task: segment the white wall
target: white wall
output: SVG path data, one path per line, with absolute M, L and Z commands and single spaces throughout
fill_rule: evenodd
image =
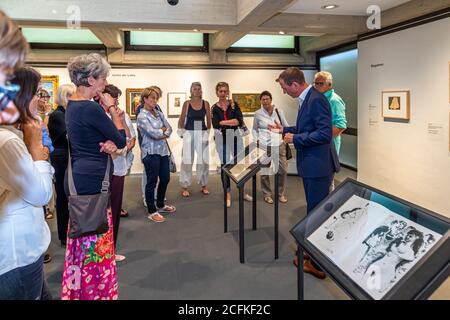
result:
M 450 163 L 449 140 L 449 78 L 450 44 L 448 32 L 443 30 L 450 30 L 450 18 L 442 20 L 365 41 L 359 42 L 358 81 L 358 180 L 439 213 L 450 217 Z M 406 123 L 384 121 L 381 115 L 381 91 L 390 89 L 410 89 L 411 113 L 410 121 Z M 430 122 L 442 128 L 433 133 L 428 132 Z M 378 68 L 371 65 L 384 64 Z
M 295 100 L 284 94 L 279 85 L 275 80 L 282 70 L 253 70 L 241 69 L 237 70 L 207 69 L 112 69 L 108 82 L 115 85 L 121 89 L 123 93 L 120 99 L 120 105 L 125 111 L 126 105 L 125 98 L 126 88 L 142 88 L 152 85 L 158 85 L 163 91 L 163 97 L 158 101 L 165 114 L 167 114 L 167 92 L 185 92 L 188 97 L 190 84 L 195 81 L 201 81 L 203 88 L 204 99 L 209 101 L 211 105 L 217 101 L 215 93 L 215 85 L 220 81 L 228 81 L 232 93 L 259 93 L 267 89 L 273 94 L 273 103 L 279 108 L 283 110 L 289 123 L 294 125 L 297 115 L 298 106 Z M 181 157 L 182 141 L 176 134 L 178 119 L 168 118 L 174 130 L 169 142 L 176 159 L 179 165 Z M 59 84 L 70 83 L 69 75 L 66 68 L 36 68 L 44 75 L 59 75 Z M 132 169 L 132 173 L 142 173 L 143 167 L 140 161 L 140 150 L 138 146 L 133 150 L 135 159 Z M 219 162 L 215 150 L 215 145 L 211 133 L 210 140 L 210 156 L 211 161 L 210 170 L 214 170 Z M 309 83 L 313 78 L 315 71 L 304 71 L 306 79 Z M 253 117 L 245 117 L 244 120 L 250 131 L 253 124 Z M 296 173 L 295 161 L 290 160 L 289 173 Z

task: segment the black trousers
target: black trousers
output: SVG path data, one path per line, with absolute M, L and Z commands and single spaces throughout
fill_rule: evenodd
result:
M 114 247 L 116 247 L 119 229 L 120 221 L 120 215 L 122 207 L 124 187 L 125 176 L 117 176 L 113 175 L 111 181 L 111 209 L 112 213 L 113 227 Z
M 68 163 L 68 156 L 66 150 L 60 150 L 56 149 L 50 156 L 51 163 L 55 171 L 55 180 L 56 202 L 57 225 L 58 231 L 58 237 L 60 241 L 66 241 L 67 237 L 68 223 L 69 219 L 68 200 L 67 196 L 64 189 L 64 180 L 67 167 Z

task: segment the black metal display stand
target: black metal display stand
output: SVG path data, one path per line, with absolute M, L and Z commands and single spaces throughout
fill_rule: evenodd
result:
M 331 194 L 326 198 L 311 212 L 290 231 L 297 243 L 298 273 L 298 300 L 304 300 L 304 274 L 303 269 L 304 251 L 308 252 L 311 258 L 319 265 L 329 278 L 337 284 L 350 298 L 367 300 L 374 299 L 367 288 L 358 283 L 346 272 L 325 252 L 319 249 L 314 242 L 316 238 L 312 236 L 318 230 L 324 227 L 329 219 L 334 219 L 336 212 L 354 195 L 388 208 L 404 221 L 411 221 L 411 225 L 406 228 L 419 230 L 417 226 L 426 228 L 440 237 L 416 259 L 409 269 L 405 269 L 403 275 L 394 281 L 390 282 L 391 286 L 387 288 L 379 299 L 412 300 L 427 299 L 450 275 L 450 219 L 371 187 L 348 178 Z M 398 238 L 396 243 L 406 245 L 406 236 L 402 239 Z M 383 233 L 378 228 L 379 236 L 386 234 L 387 230 Z M 380 276 L 387 276 L 383 272 Z
M 261 169 L 261 168 L 270 166 L 270 163 L 266 164 L 260 161 L 257 161 L 248 165 L 248 172 L 243 176 L 237 179 L 233 174 L 231 170 L 235 164 L 235 160 L 233 164 L 227 164 L 222 167 L 223 173 L 229 176 L 231 180 L 235 183 L 238 189 L 239 197 L 239 251 L 240 263 L 245 263 L 245 221 L 244 216 L 245 212 L 244 207 L 245 184 L 252 178 L 252 195 L 253 199 L 252 204 L 252 230 L 257 230 L 257 174 Z M 275 259 L 279 259 L 279 252 L 278 248 L 279 228 L 278 214 L 279 206 L 279 194 L 278 187 L 279 183 L 277 174 L 275 174 L 275 179 L 274 186 L 275 190 L 274 209 L 274 253 Z M 227 191 L 224 187 L 224 233 L 228 233 L 228 219 L 227 196 Z M 253 146 L 247 146 L 245 151 L 247 155 Z

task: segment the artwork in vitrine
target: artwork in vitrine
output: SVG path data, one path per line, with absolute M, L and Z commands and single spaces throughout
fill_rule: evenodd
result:
M 375 299 L 381 299 L 438 241 L 443 236 L 392 211 L 378 203 L 353 195 L 331 216 L 315 231 L 307 239 L 371 296 Z

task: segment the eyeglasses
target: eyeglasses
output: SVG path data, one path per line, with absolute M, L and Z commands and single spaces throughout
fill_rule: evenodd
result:
M 44 99 L 49 99 L 52 97 L 48 95 L 43 96 L 38 94 L 39 98 Z
M 317 86 L 324 86 L 325 84 L 325 82 L 314 82 L 314 85 Z

